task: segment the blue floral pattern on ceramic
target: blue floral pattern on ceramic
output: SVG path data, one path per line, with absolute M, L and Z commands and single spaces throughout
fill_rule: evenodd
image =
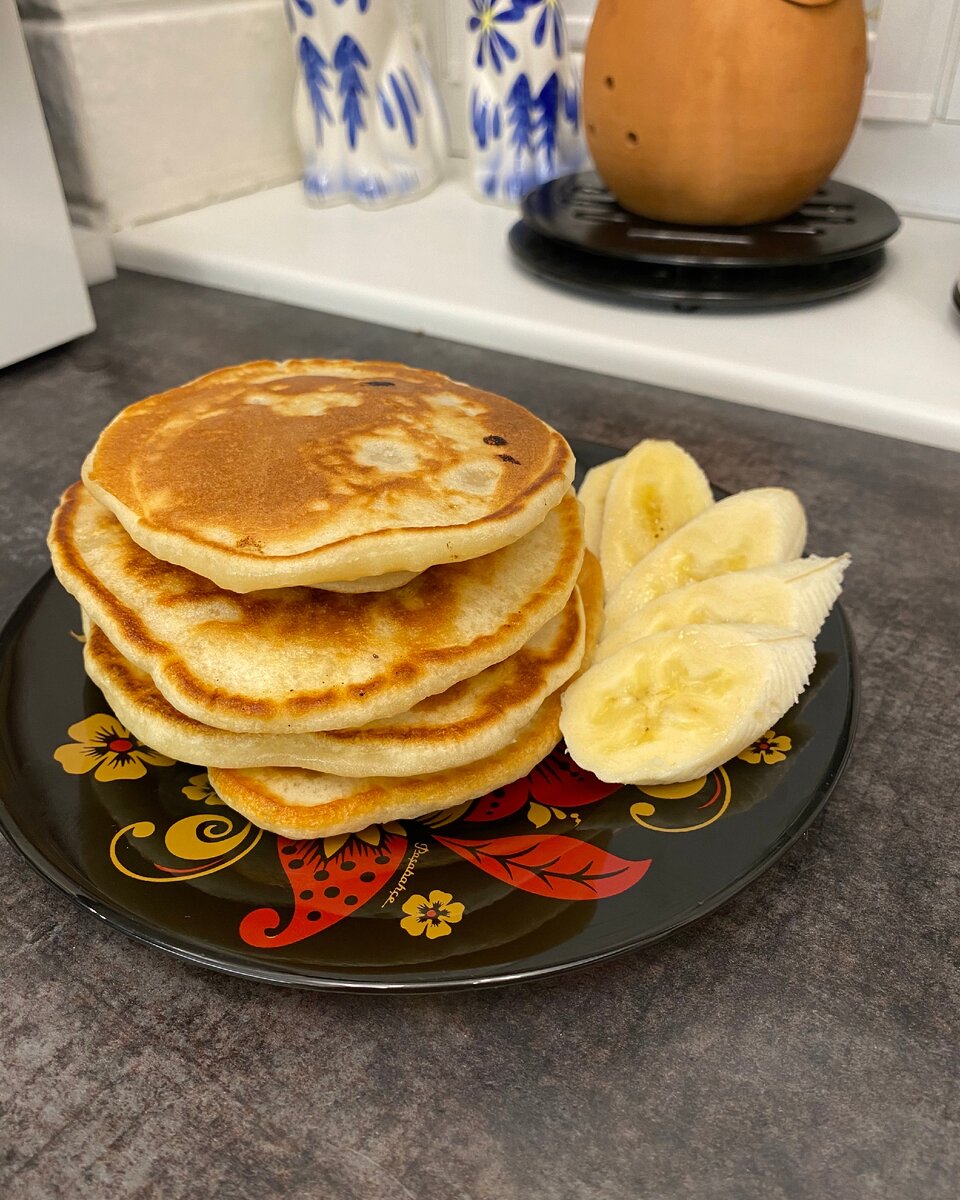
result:
M 309 0 L 284 0 L 284 6 L 288 26 L 292 32 L 296 26 L 294 12 L 294 5 L 307 17 L 312 17 L 315 13 L 314 4 Z
M 552 37 L 555 55 L 559 56 L 563 53 L 565 45 L 565 28 L 562 14 L 557 0 L 541 0 L 542 10 L 534 31 L 534 40 L 537 45 L 542 45 L 546 37 Z
M 297 127 L 305 159 L 304 188 L 310 201 L 322 205 L 350 202 L 366 207 L 381 207 L 422 194 L 436 183 L 442 172 L 446 148 L 446 124 L 439 96 L 415 29 L 411 29 L 396 4 L 366 0 L 285 0 L 285 9 L 293 37 L 298 68 Z
M 525 8 L 523 0 L 515 0 L 509 8 L 498 7 L 501 0 L 468 0 L 474 12 L 468 20 L 468 27 L 476 36 L 475 66 L 482 69 L 487 62 L 493 70 L 500 74 L 505 60 L 512 62 L 516 60 L 517 50 L 514 44 L 502 29 L 504 25 L 515 23 L 523 19 Z
M 580 170 L 588 159 L 580 123 L 580 86 L 569 52 L 561 0 L 468 0 L 468 148 L 470 185 L 478 197 L 514 204 L 526 191 L 556 176 Z

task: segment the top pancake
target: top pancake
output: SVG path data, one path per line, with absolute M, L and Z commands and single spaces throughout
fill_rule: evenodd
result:
M 528 411 L 502 397 L 452 381 L 438 374 L 389 363 L 313 359 L 250 363 L 220 370 L 127 407 L 103 432 L 83 466 L 83 479 L 92 494 L 114 513 L 134 541 L 160 559 L 186 567 L 231 591 L 343 582 L 398 572 L 419 572 L 435 564 L 476 557 L 506 546 L 536 527 L 564 495 L 573 477 L 573 455 L 562 437 Z

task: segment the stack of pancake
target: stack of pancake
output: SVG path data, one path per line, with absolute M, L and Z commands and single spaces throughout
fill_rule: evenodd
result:
M 513 402 L 430 373 L 394 364 L 300 360 L 251 363 L 221 370 L 126 408 L 105 430 L 54 515 L 49 542 L 56 574 L 85 613 L 85 667 L 121 721 L 140 741 L 174 758 L 204 766 L 220 799 L 260 826 L 291 837 L 310 838 L 360 830 L 373 822 L 413 817 L 484 794 L 526 774 L 557 743 L 561 690 L 581 666 L 601 620 L 602 584 L 595 559 L 585 553 L 579 505 L 572 491 L 574 457 L 559 434 Z

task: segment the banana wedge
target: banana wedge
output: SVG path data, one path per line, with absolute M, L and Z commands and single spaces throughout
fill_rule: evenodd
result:
M 563 697 L 560 727 L 573 760 L 605 781 L 650 786 L 682 782 L 701 777 L 728 760 L 774 725 L 794 703 L 807 682 L 816 660 L 812 640 L 797 632 L 773 627 L 730 624 L 690 626 L 637 640 L 591 668 L 569 686 Z
M 603 508 L 599 557 L 608 593 L 616 589 L 637 563 L 667 537 L 713 504 L 712 492 L 706 476 L 692 457 L 673 442 L 647 439 L 636 445 L 621 461 L 610 482 Z
M 758 488 L 737 493 L 711 506 L 663 541 L 635 566 L 607 602 L 605 636 L 624 623 L 644 605 L 664 593 L 714 576 L 782 562 L 799 557 L 806 539 L 806 518 L 800 501 L 792 491 L 780 488 Z
M 842 589 L 842 579 L 850 560 L 848 554 L 833 558 L 809 557 L 773 565 L 721 575 L 685 586 L 652 600 L 610 632 L 597 649 L 594 661 L 601 661 L 636 639 L 688 625 L 733 623 L 772 625 L 795 630 L 815 639 Z
M 620 457 L 600 464 L 587 472 L 577 494 L 584 511 L 584 538 L 587 549 L 599 559 L 604 506 L 608 490 L 614 475 L 624 460 Z

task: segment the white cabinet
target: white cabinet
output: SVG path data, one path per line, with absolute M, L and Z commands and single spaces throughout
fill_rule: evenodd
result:
M 70 232 L 64 200 L 13 0 L 0 0 L 0 368 L 93 330 L 94 320 Z

